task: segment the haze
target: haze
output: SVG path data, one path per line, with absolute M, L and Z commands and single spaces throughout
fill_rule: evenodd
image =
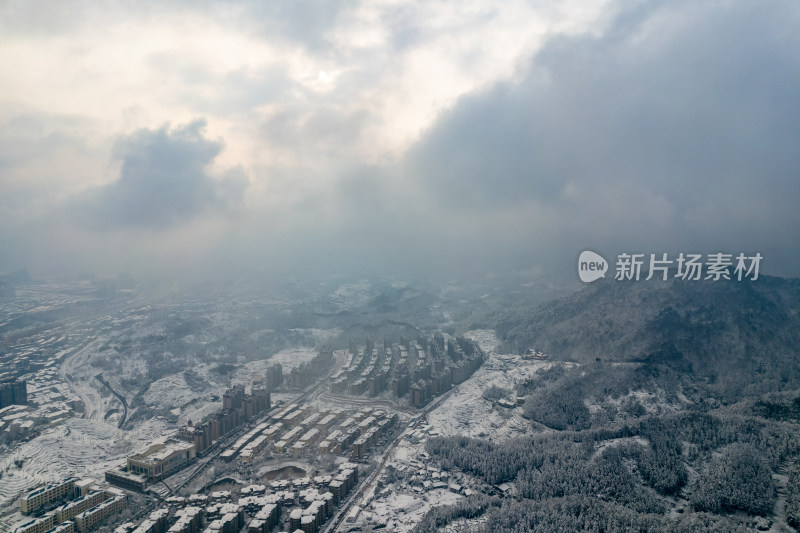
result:
M 671 2 L 334 2 L 124 3 L 1 2 L 0 6 L 0 271 L 24 267 L 42 274 L 87 271 L 173 276 L 183 273 L 332 272 L 422 274 L 511 269 L 570 270 L 581 249 L 762 253 L 764 273 L 797 276 L 800 257 L 795 234 L 800 225 L 800 33 L 800 5 L 790 1 Z

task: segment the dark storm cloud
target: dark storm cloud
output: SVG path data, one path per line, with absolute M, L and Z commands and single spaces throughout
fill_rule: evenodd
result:
M 542 159 L 532 141 L 533 105 L 524 89 L 502 84 L 485 93 L 464 97 L 455 109 L 440 121 L 409 154 L 409 173 L 422 179 L 443 201 L 452 206 L 476 207 L 500 203 L 510 205 L 534 196 L 551 200 L 558 191 L 560 179 L 542 170 Z
M 0 209 L 11 222 L 0 226 L 3 249 L 19 241 L 53 250 L 59 242 L 64 256 L 82 253 L 89 265 L 134 249 L 141 257 L 164 253 L 166 265 L 175 257 L 210 258 L 226 263 L 283 264 L 288 272 L 305 265 L 337 270 L 454 271 L 470 266 L 493 269 L 572 266 L 578 250 L 589 247 L 600 252 L 760 251 L 772 273 L 800 275 L 800 254 L 794 233 L 800 225 L 800 104 L 800 4 L 789 2 L 610 2 L 597 19 L 580 5 L 529 11 L 511 7 L 531 22 L 508 25 L 507 39 L 526 44 L 510 53 L 519 69 L 511 77 L 450 102 L 454 88 L 438 91 L 421 76 L 453 72 L 471 86 L 490 81 L 477 66 L 496 56 L 503 65 L 493 75 L 504 76 L 509 58 L 500 44 L 479 36 L 503 34 L 509 11 L 472 5 L 465 10 L 438 3 L 429 9 L 412 6 L 361 6 L 357 3 L 257 2 L 244 0 L 220 4 L 198 3 L 114 5 L 97 11 L 93 2 L 69 9 L 76 14 L 62 24 L 59 12 L 17 2 L 0 9 L 20 25 L 15 36 L 73 34 L 79 38 L 67 57 L 78 60 L 98 42 L 93 30 L 130 16 L 158 46 L 143 46 L 145 64 L 134 58 L 125 70 L 144 80 L 151 94 L 118 92 L 118 86 L 98 83 L 97 117 L 128 108 L 122 124 L 146 124 L 150 117 L 169 117 L 174 110 L 206 117 L 225 137 L 252 179 L 246 209 L 240 200 L 248 180 L 239 171 L 224 177 L 210 170 L 223 146 L 203 133 L 201 124 L 141 131 L 118 141 L 113 155 L 121 170 L 111 183 L 87 191 L 64 206 L 64 198 L 106 174 L 110 131 L 124 126 L 114 119 L 27 133 L 22 122 L 0 130 L 0 185 L 4 186 Z M 211 58 L 184 44 L 206 39 L 205 25 L 224 38 Z M 404 154 L 399 143 L 423 124 L 432 124 Z M 172 23 L 186 17 L 187 37 L 171 38 Z M 88 55 L 102 74 L 107 57 Z M 536 54 L 523 59 L 521 50 L 536 45 Z M 43 44 L 28 51 L 42 58 Z M 67 214 L 82 227 L 63 224 Z M 539 42 L 543 23 L 550 37 Z M 38 239 L 30 221 L 39 220 Z
M 225 210 L 240 203 L 247 181 L 243 175 L 235 172 L 216 180 L 208 174 L 208 167 L 223 148 L 221 142 L 207 139 L 203 134 L 204 121 L 197 121 L 172 129 L 167 125 L 155 130 L 143 129 L 119 141 L 114 150 L 114 156 L 121 161 L 120 177 L 110 184 L 90 190 L 73 206 L 78 221 L 86 227 L 99 230 L 116 229 L 164 229 L 190 220 L 202 214 Z
M 692 2 L 654 2 L 621 11 L 603 34 L 553 37 L 534 58 L 519 83 L 504 83 L 463 98 L 422 137 L 405 162 L 409 173 L 444 206 L 468 209 L 489 221 L 497 210 L 546 211 L 544 226 L 506 229 L 520 232 L 522 241 L 547 242 L 544 233 L 556 233 L 551 245 L 627 247 L 633 244 L 652 248 L 692 246 L 753 249 L 768 247 L 786 270 L 800 262 L 797 250 L 787 250 L 800 223 L 800 149 L 800 33 L 800 7 L 789 2 L 699 4 Z

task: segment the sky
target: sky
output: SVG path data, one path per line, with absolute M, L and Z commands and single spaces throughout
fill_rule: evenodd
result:
M 612 256 L 622 251 L 762 253 L 765 273 L 800 276 L 800 38 L 800 4 L 794 1 L 434 1 L 413 3 L 396 1 L 58 2 L 0 0 L 0 270 L 26 269 L 39 275 L 86 272 L 174 276 L 188 272 L 448 275 L 471 271 L 529 270 L 550 273 L 573 269 L 579 251 L 589 248 Z

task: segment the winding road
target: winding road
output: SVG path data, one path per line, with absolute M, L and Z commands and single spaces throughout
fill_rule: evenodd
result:
M 102 374 L 99 374 L 94 377 L 109 390 L 114 396 L 118 398 L 121 403 L 123 407 L 123 415 L 118 423 L 117 427 L 121 430 L 127 420 L 128 412 L 128 405 L 126 399 L 112 388 L 110 384 L 103 378 Z

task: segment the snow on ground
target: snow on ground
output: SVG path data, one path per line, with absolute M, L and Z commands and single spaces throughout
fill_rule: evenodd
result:
M 63 424 L 50 429 L 16 449 L 11 455 L 0 460 L 0 471 L 4 471 L 3 482 L 7 480 L 7 475 L 23 474 L 31 478 L 56 480 L 72 474 L 102 476 L 105 469 L 134 451 L 146 445 L 154 438 L 162 436 L 166 429 L 163 422 L 149 421 L 132 431 L 123 431 L 109 424 L 89 419 L 70 418 Z M 24 464 L 20 471 L 13 463 L 20 459 Z
M 624 437 L 606 440 L 597 444 L 595 450 L 595 456 L 600 455 L 604 449 L 611 447 L 615 447 L 631 445 L 637 445 L 645 447 L 649 447 L 650 445 L 649 441 L 639 436 L 635 436 L 633 437 Z
M 459 519 L 445 526 L 442 531 L 445 533 L 472 533 L 479 530 L 487 521 L 486 514 L 476 519 Z
M 136 379 L 147 374 L 147 362 L 140 358 L 136 357 L 127 356 L 120 358 L 122 368 L 119 377 L 121 379 Z
M 163 408 L 172 408 L 171 412 L 179 417 L 177 427 L 186 425 L 190 419 L 195 422 L 199 421 L 219 410 L 221 405 L 220 401 L 212 402 L 211 398 L 215 395 L 221 397 L 226 387 L 219 383 L 211 382 L 199 392 L 191 389 L 187 383 L 184 374 L 180 373 L 171 375 L 160 379 L 152 383 L 143 398 L 145 404 L 152 408 L 158 409 Z
M 283 405 L 288 405 L 296 401 L 302 394 L 298 392 L 275 392 L 271 394 L 271 398 L 273 406 L 280 404 Z
M 318 328 L 295 328 L 288 331 L 299 332 L 310 337 L 315 344 L 323 344 L 328 342 L 340 335 L 343 331 L 339 328 L 322 329 Z
M 89 363 L 99 344 L 108 340 L 104 338 L 95 341 L 65 362 L 60 373 L 62 377 L 70 376 L 68 383 L 86 405 L 86 418 L 70 418 L 51 428 L 46 429 L 37 437 L 20 445 L 10 453 L 0 457 L 0 516 L 0 531 L 6 531 L 23 517 L 14 512 L 10 514 L 19 495 L 45 483 L 72 475 L 93 477 L 100 480 L 104 479 L 104 472 L 130 455 L 173 433 L 176 426 L 170 425 L 161 417 L 142 421 L 129 431 L 116 428 L 116 416 L 103 421 L 105 413 L 112 404 L 119 408 L 119 402 L 93 377 L 97 372 Z M 201 364 L 192 368 L 209 383 L 201 393 L 192 391 L 182 373 L 167 376 L 153 383 L 145 395 L 145 402 L 158 408 L 181 409 L 180 425 L 191 419 L 198 420 L 220 408 L 220 402 L 211 402 L 210 398 L 215 394 L 221 396 L 226 386 L 211 369 L 214 365 Z M 134 364 L 129 367 L 131 374 L 138 372 Z M 114 381 L 117 376 L 108 376 Z M 125 360 L 137 360 L 133 357 Z
M 296 347 L 279 351 L 267 359 L 250 362 L 240 366 L 236 371 L 232 379 L 232 384 L 241 384 L 250 385 L 254 374 L 264 374 L 269 367 L 276 363 L 281 364 L 284 376 L 297 366 L 314 358 L 318 353 L 317 349 L 310 347 Z
M 390 531 L 403 532 L 411 531 L 414 527 L 431 508 L 453 504 L 463 497 L 445 489 L 435 489 L 423 494 L 402 492 L 394 492 L 398 487 L 392 483 L 385 491 L 386 497 L 376 498 L 362 511 L 361 516 L 364 522 L 370 524 L 386 524 Z
M 187 405 L 180 409 L 179 418 L 177 423 L 177 427 L 187 426 L 189 421 L 191 421 L 196 424 L 204 420 L 219 411 L 221 407 L 221 402 L 203 401 L 198 401 L 190 405 Z
M 420 487 L 415 488 L 404 483 L 391 483 L 376 493 L 368 491 L 359 503 L 362 509 L 356 524 L 368 524 L 373 525 L 386 524 L 388 531 L 403 532 L 411 531 L 414 527 L 431 508 L 455 503 L 464 496 L 445 489 L 437 489 L 422 491 Z M 412 442 L 404 438 L 391 455 L 387 465 L 404 472 L 416 471 L 424 466 L 420 457 L 424 450 L 424 441 Z
M 154 439 L 163 436 L 166 431 L 165 423 L 156 420 L 147 421 L 131 431 L 123 431 L 100 420 L 92 419 L 70 418 L 62 424 L 46 430 L 34 439 L 21 445 L 10 454 L 0 458 L 0 471 L 2 478 L 0 485 L 0 512 L 8 510 L 20 495 L 40 485 L 74 475 L 92 477 L 102 481 L 105 471 L 131 454 L 145 447 Z M 21 516 L 11 515 L 0 520 L 0 532 L 4 530 L 20 520 Z
M 493 353 L 501 343 L 493 330 L 472 330 L 465 333 L 464 337 L 477 342 L 480 347 L 485 353 Z
M 459 385 L 457 390 L 444 402 L 428 415 L 428 423 L 442 435 L 462 435 L 502 440 L 521 435 L 531 431 L 531 422 L 522 418 L 520 408 L 509 409 L 497 406 L 482 397 L 488 387 L 494 385 L 511 390 L 511 398 L 515 400 L 513 391 L 516 384 L 532 377 L 539 371 L 550 366 L 552 363 L 524 360 L 516 355 L 502 355 L 491 353 L 489 359 L 470 379 Z
M 279 363 L 283 366 L 284 373 L 298 366 L 303 362 L 307 362 L 314 358 L 318 353 L 317 349 L 309 347 L 299 347 L 295 348 L 285 349 L 275 354 L 268 360 L 270 364 Z
M 626 394 L 616 398 L 609 396 L 603 399 L 601 404 L 596 401 L 584 400 L 585 405 L 589 408 L 590 412 L 594 413 L 601 410 L 606 406 L 610 405 L 619 409 L 629 401 L 634 400 L 640 404 L 648 414 L 655 415 L 661 415 L 679 412 L 686 408 L 692 402 L 682 394 L 677 396 L 677 401 L 670 399 L 664 390 L 659 388 L 654 391 L 640 390 L 630 391 Z
M 439 472 L 435 462 L 431 462 L 425 450 L 425 443 L 432 434 L 425 427 L 420 431 L 411 431 L 400 441 L 388 460 L 380 479 L 384 486 L 379 490 L 376 485 L 366 492 L 358 504 L 361 511 L 357 520 L 349 526 L 385 526 L 387 531 L 406 532 L 413 530 L 426 513 L 433 508 L 455 504 L 464 497 L 464 492 L 474 487 L 474 478 L 464 473 Z M 471 524 L 476 525 L 479 521 L 461 521 L 447 531 L 468 531 Z M 387 476 L 391 469 L 398 475 L 391 482 Z M 446 486 L 435 487 L 437 482 L 442 481 Z
M 429 477 L 436 464 L 429 461 L 425 452 L 425 443 L 428 438 L 438 435 L 465 435 L 495 440 L 503 440 L 533 432 L 531 422 L 521 417 L 521 408 L 507 408 L 496 406 L 482 396 L 485 389 L 493 384 L 511 390 L 510 397 L 514 399 L 514 385 L 530 378 L 540 371 L 550 367 L 553 363 L 525 360 L 518 356 L 493 353 L 497 346 L 493 331 L 469 332 L 490 356 L 486 363 L 469 379 L 463 383 L 439 406 L 428 414 L 427 423 L 409 431 L 392 453 L 382 476 L 387 485 L 381 489 L 367 492 L 359 503 L 362 510 L 357 521 L 349 526 L 385 524 L 387 531 L 409 532 L 433 506 L 451 505 L 464 496 L 446 488 L 433 488 L 420 483 L 420 474 Z M 479 521 L 460 521 L 450 526 L 448 531 L 467 531 L 478 524 Z M 386 477 L 391 467 L 396 470 L 403 480 L 390 483 Z M 470 477 L 462 474 L 454 481 L 466 489 L 471 485 Z M 417 485 L 407 485 L 409 480 Z
M 172 407 L 180 407 L 188 403 L 197 397 L 197 393 L 193 392 L 186 382 L 183 373 L 166 376 L 152 383 L 143 397 L 145 404 L 153 408 Z
M 249 385 L 254 374 L 264 374 L 269 367 L 277 363 L 282 364 L 284 376 L 300 364 L 311 360 L 319 353 L 319 349 L 309 346 L 300 346 L 282 350 L 262 360 L 252 361 L 240 366 L 233 377 L 233 384 L 242 384 Z M 326 329 L 310 328 L 299 328 L 288 331 L 298 332 L 305 337 L 305 342 L 318 346 L 323 345 L 340 334 L 341 330 L 337 328 Z M 273 330 L 263 330 L 254 333 L 259 338 Z
M 372 286 L 371 282 L 367 280 L 362 280 L 355 283 L 342 283 L 338 287 L 330 296 L 331 301 L 337 305 L 342 310 L 346 310 L 366 304 L 369 300 L 370 296 L 369 292 Z
M 256 342 L 267 340 L 271 336 L 280 336 L 285 334 L 285 331 L 296 333 L 309 340 L 309 343 L 317 345 L 326 343 L 340 335 L 342 330 L 338 328 L 323 329 L 317 328 L 292 328 L 284 331 L 280 331 L 272 329 L 263 329 L 252 332 L 248 336 L 251 341 Z

